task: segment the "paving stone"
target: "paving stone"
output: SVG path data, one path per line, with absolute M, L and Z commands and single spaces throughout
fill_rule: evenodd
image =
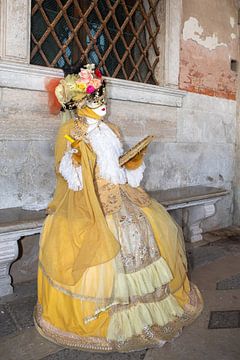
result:
M 17 331 L 17 328 L 15 323 L 7 309 L 6 306 L 2 305 L 0 305 L 0 337 L 2 337 L 8 335 Z
M 210 318 L 208 328 L 211 329 L 218 329 L 235 328 L 239 328 L 240 326 L 240 311 L 234 310 L 230 311 L 212 311 L 210 314 Z
M 4 337 L 0 337 L 0 360 L 39 360 L 50 354 L 60 351 L 61 347 L 53 343 L 48 341 L 40 335 L 38 333 L 34 327 L 30 327 L 32 328 L 27 328 L 17 333 Z
M 63 349 L 63 350 L 45 357 L 41 360 L 66 360 L 64 359 L 71 360 L 104 360 L 143 360 L 145 356 L 147 351 L 142 351 L 129 353 L 123 354 L 125 353 L 108 353 L 104 354 L 98 353 L 92 353 L 75 350 L 65 349 Z
M 1 297 L 0 298 L 0 304 L 6 304 L 4 303 L 14 302 L 25 297 L 33 297 L 37 298 L 37 279 L 34 279 L 36 280 L 31 281 L 14 284 L 14 292 L 13 294 Z
M 240 273 L 235 275 L 234 275 L 231 277 L 217 282 L 216 287 L 217 290 L 227 290 L 236 289 L 240 289 Z
M 19 329 L 20 330 L 26 327 L 30 327 L 34 325 L 33 320 L 33 310 L 36 303 L 36 301 L 35 297 L 27 297 L 14 302 L 9 303 L 7 306 L 9 312 L 15 321 Z
M 240 227 L 238 226 L 230 226 L 225 228 L 217 230 L 213 230 L 206 233 L 208 235 L 210 235 L 214 237 L 221 238 L 227 238 L 231 236 L 239 236 L 240 238 Z M 204 236 L 205 238 L 205 233 Z
M 33 296 L 31 297 L 37 296 L 37 279 L 34 280 L 15 284 L 14 285 L 14 292 L 20 297 Z
M 240 253 L 240 236 L 238 235 L 236 236 L 229 236 L 228 238 L 222 239 L 216 242 L 215 245 L 216 246 L 223 248 L 226 252 L 236 254 L 236 253 Z M 214 244 L 209 244 L 212 245 Z
M 240 253 L 240 235 L 232 235 L 228 237 L 220 239 L 220 240 L 208 243 L 198 247 L 194 246 L 188 245 L 187 255 L 190 269 L 202 266 L 231 254 L 235 255 Z
M 222 237 L 219 235 L 209 232 L 208 233 L 204 233 L 203 236 L 204 241 L 206 241 L 208 243 L 217 241 L 221 239 Z M 196 247 L 199 242 L 200 244 L 200 241 L 192 244 L 196 244 Z
M 201 246 L 203 247 L 194 248 L 188 251 L 187 254 L 189 265 L 191 269 L 193 269 L 197 267 L 203 266 L 207 264 L 223 257 L 226 255 L 226 251 L 223 249 L 218 247 L 212 246 Z

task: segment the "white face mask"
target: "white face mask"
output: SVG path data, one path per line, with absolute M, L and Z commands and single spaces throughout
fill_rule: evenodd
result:
M 97 115 L 102 117 L 106 115 L 106 104 L 103 104 L 98 107 L 94 109 L 92 109 L 93 112 L 97 114 Z

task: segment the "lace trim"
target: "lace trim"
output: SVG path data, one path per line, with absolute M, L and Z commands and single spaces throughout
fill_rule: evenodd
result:
M 170 282 L 173 278 L 172 274 L 165 260 L 161 256 L 159 259 L 147 266 L 138 271 L 129 273 L 117 273 L 116 276 L 114 292 L 116 298 L 128 298 L 132 296 L 142 296 L 147 294 L 152 293 L 157 289 Z
M 172 295 L 168 295 L 167 297 L 159 302 L 147 303 L 146 304 L 138 303 L 126 309 L 119 311 L 114 312 L 110 320 L 107 337 L 108 339 L 117 341 L 117 339 L 123 341 L 136 335 L 141 334 L 146 326 L 152 326 L 155 324 L 161 326 L 163 326 L 170 322 L 175 320 L 183 315 L 184 311 L 177 302 L 177 301 Z
M 125 184 L 127 180 L 126 177 L 125 170 L 119 166 L 119 157 L 123 154 L 123 150 L 122 145 L 115 133 L 105 124 L 101 121 L 98 126 L 92 130 L 91 125 L 89 127 L 87 136 L 93 149 L 97 156 L 97 164 L 99 168 L 99 176 L 113 184 Z
M 177 318 L 173 321 L 161 326 L 155 324 L 151 326 L 145 326 L 141 334 L 133 337 L 124 341 L 113 341 L 109 340 L 104 337 L 88 337 L 87 334 L 80 336 L 73 333 L 63 331 L 55 327 L 44 319 L 42 316 L 42 307 L 39 303 L 35 308 L 34 313 L 34 320 L 36 328 L 40 334 L 49 340 L 59 345 L 87 351 L 106 352 L 111 352 L 115 351 L 120 352 L 127 352 L 141 350 L 153 347 L 162 347 L 166 341 L 170 341 L 180 334 L 183 327 L 192 323 L 201 313 L 203 306 L 203 302 L 200 294 L 197 288 L 193 284 L 190 294 L 190 302 L 184 311 L 181 317 Z

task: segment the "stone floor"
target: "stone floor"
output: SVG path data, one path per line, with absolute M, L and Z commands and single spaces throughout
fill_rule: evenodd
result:
M 240 228 L 231 228 L 226 230 L 208 233 L 200 244 L 187 246 L 191 280 L 198 285 L 202 293 L 205 303 L 204 311 L 198 320 L 183 331 L 182 335 L 173 342 L 169 343 L 160 349 L 154 349 L 126 354 L 95 354 L 62 348 L 42 338 L 36 331 L 33 325 L 32 314 L 33 307 L 36 301 L 36 281 L 28 282 L 16 285 L 14 295 L 0 299 L 0 360 L 61 360 L 65 359 L 70 360 L 74 359 L 89 360 L 108 360 L 112 359 L 121 360 L 210 360 L 240 360 Z

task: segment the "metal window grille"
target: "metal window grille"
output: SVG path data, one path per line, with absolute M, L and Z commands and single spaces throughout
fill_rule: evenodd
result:
M 146 83 L 156 84 L 155 71 L 159 58 L 159 49 L 156 41 L 160 28 L 157 11 L 160 0 L 96 0 L 92 1 L 80 0 L 32 0 L 31 43 L 31 63 L 44 66 L 60 68 L 81 61 L 83 64 L 89 62 L 93 63 L 100 68 L 105 76 L 114 77 Z

